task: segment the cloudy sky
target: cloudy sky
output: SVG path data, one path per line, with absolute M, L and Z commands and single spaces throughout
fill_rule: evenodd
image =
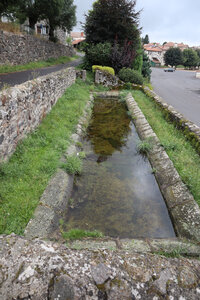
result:
M 142 30 L 142 36 L 148 34 L 151 42 L 158 42 L 162 43 L 166 41 L 180 42 L 187 43 L 191 46 L 196 45 L 200 45 L 200 0 L 166 0 L 168 1 L 160 0 L 137 0 L 137 10 L 143 9 L 141 13 L 140 21 L 140 25 L 143 29 Z M 81 27 L 80 22 L 85 20 L 84 15 L 92 6 L 93 0 L 74 0 L 75 5 L 77 5 L 77 17 L 78 23 L 74 31 L 80 31 Z

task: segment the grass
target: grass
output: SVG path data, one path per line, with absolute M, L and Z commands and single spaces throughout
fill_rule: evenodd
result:
M 137 147 L 138 151 L 143 154 L 147 154 L 152 148 L 153 146 L 151 138 L 149 138 L 144 140 L 143 140 L 139 142 L 138 141 Z
M 20 33 L 20 25 L 18 23 L 10 22 L 1 22 L 0 20 L 0 30 L 1 30 L 14 33 Z
M 170 158 L 181 177 L 183 181 L 187 186 L 193 195 L 197 203 L 200 205 L 200 157 L 187 139 L 181 131 L 175 128 L 173 124 L 165 120 L 164 114 L 158 107 L 155 102 L 148 97 L 141 91 L 133 91 L 132 93 L 136 101 L 143 112 L 149 123 L 160 140 L 161 144 L 165 149 Z
M 187 256 L 187 250 L 181 247 L 176 247 L 178 248 L 175 248 L 171 251 L 166 251 L 162 250 L 154 252 L 153 252 L 154 254 L 164 256 L 168 258 L 180 258 L 182 256 Z
M 26 139 L 18 145 L 16 150 L 8 162 L 0 165 L 0 234 L 4 233 L 9 234 L 13 232 L 17 234 L 23 234 L 25 227 L 32 216 L 40 198 L 46 187 L 51 177 L 60 165 L 60 158 L 64 153 L 70 143 L 71 134 L 75 131 L 76 126 L 81 115 L 89 98 L 90 91 L 95 89 L 90 79 L 91 75 L 89 75 L 86 83 L 79 80 L 67 90 L 43 121 L 42 123 L 34 133 L 28 135 Z
M 66 232 L 62 232 L 62 234 L 63 238 L 67 241 L 68 240 L 73 240 L 82 239 L 87 237 L 98 238 L 102 238 L 103 236 L 104 235 L 100 232 L 96 230 L 92 231 L 88 231 L 79 229 L 72 229 Z
M 68 174 L 80 175 L 82 171 L 82 161 L 79 157 L 75 155 L 72 155 L 67 157 L 67 163 L 61 166 L 67 171 Z
M 8 73 L 21 71 L 40 68 L 51 66 L 59 64 L 63 64 L 69 62 L 70 62 L 80 57 L 76 55 L 75 55 L 71 57 L 66 56 L 62 56 L 58 58 L 49 58 L 48 60 L 44 61 L 38 61 L 32 62 L 22 65 L 0 65 L 0 74 L 4 73 Z

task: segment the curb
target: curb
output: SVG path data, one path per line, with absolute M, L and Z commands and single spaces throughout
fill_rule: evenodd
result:
M 131 94 L 130 92 L 126 98 L 127 106 L 132 115 L 135 126 L 139 135 L 142 140 L 151 138 L 152 140 L 153 146 L 152 150 L 149 151 L 147 155 L 152 166 L 156 170 L 155 175 L 162 194 L 164 198 L 174 226 L 175 231 L 178 237 L 182 238 L 186 238 L 195 241 L 200 241 L 200 208 L 187 188 L 183 183 L 172 162 L 163 148 L 160 144 L 159 140 L 144 116 Z

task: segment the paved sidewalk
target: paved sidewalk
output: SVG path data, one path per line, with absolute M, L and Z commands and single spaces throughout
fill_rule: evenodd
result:
M 80 58 L 71 62 L 68 62 L 64 64 L 61 64 L 48 67 L 31 70 L 17 72 L 4 74 L 0 74 L 0 90 L 5 85 L 13 86 L 16 85 L 23 83 L 34 78 L 35 78 L 46 75 L 50 73 L 55 72 L 68 67 L 73 67 L 77 66 L 82 63 L 82 57 L 80 57 Z
M 196 72 L 189 72 L 181 70 L 176 70 L 178 71 L 172 73 L 170 72 L 166 72 L 162 69 L 156 68 L 152 68 L 152 76 L 151 81 L 155 91 L 158 95 L 164 99 L 164 101 L 171 105 L 178 111 L 183 114 L 185 118 L 193 122 L 198 126 L 200 126 L 200 79 L 195 78 Z

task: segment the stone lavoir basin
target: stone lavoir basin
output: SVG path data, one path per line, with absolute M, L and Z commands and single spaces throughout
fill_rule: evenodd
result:
M 69 208 L 65 216 L 65 222 L 64 229 L 69 230 L 73 228 L 77 228 L 87 230 L 97 230 L 102 232 L 105 236 L 124 238 L 174 238 L 175 235 L 172 223 L 170 219 L 166 205 L 158 186 L 147 157 L 139 153 L 138 149 L 138 145 L 140 141 L 134 125 L 129 115 L 126 105 L 119 100 L 111 98 L 97 98 L 94 103 L 93 114 L 86 134 L 82 141 L 83 147 L 86 157 L 83 161 L 83 171 L 81 175 L 75 177 L 73 189 L 69 203 Z

